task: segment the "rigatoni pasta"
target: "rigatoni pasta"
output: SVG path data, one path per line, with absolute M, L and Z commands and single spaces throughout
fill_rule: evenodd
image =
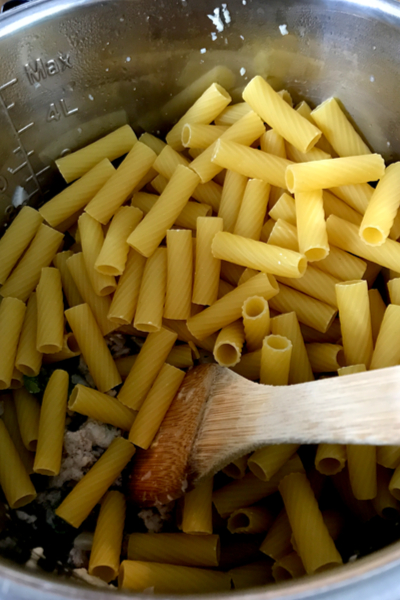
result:
M 212 254 L 212 243 L 216 234 L 223 231 L 224 223 L 222 217 L 199 217 L 197 221 L 196 246 L 195 259 L 195 269 L 192 299 L 193 303 L 201 305 L 212 305 L 217 299 L 221 267 L 221 261 Z
M 0 305 L 0 346 L 1 350 L 0 365 L 0 389 L 6 389 L 10 387 L 20 334 L 23 326 L 26 308 L 24 303 L 20 300 L 16 298 L 4 298 Z
M 36 289 L 37 307 L 37 322 L 36 345 L 38 352 L 50 354 L 61 351 L 63 345 L 64 329 L 64 313 L 61 276 L 57 268 L 47 267 L 42 269 L 40 280 Z

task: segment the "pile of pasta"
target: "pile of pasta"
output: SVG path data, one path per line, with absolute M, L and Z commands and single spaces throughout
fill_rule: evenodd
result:
M 345 519 L 336 509 L 320 510 L 319 501 L 324 476 L 330 476 L 344 503 L 365 521 L 377 514 L 384 517 L 400 513 L 400 447 L 318 445 L 312 470 L 305 468 L 295 444 L 269 446 L 226 466 L 224 486 L 209 478 L 184 495 L 174 533 L 130 533 L 126 556 L 120 565 L 127 498 L 119 491 L 108 489 L 130 462 L 137 447 L 148 450 L 192 360 L 213 360 L 252 380 L 271 385 L 292 385 L 323 376 L 343 375 L 400 364 L 400 189 L 400 162 L 386 168 L 382 156 L 373 154 L 349 121 L 337 100 L 332 97 L 313 110 L 303 101 L 294 109 L 288 91 L 277 92 L 259 75 L 243 89 L 243 102 L 232 104 L 230 94 L 216 83 L 208 88 L 162 140 L 146 132 L 138 138 L 128 125 L 56 162 L 68 187 L 38 210 L 24 206 L 0 241 L 0 387 L 4 409 L 0 425 L 0 484 L 10 509 L 16 509 L 34 500 L 36 493 L 29 474 L 56 475 L 60 472 L 67 409 L 114 426 L 123 431 L 63 501 L 55 513 L 77 529 L 101 502 L 88 572 L 109 582 L 118 577 L 122 588 L 170 593 L 226 590 L 261 584 L 314 573 L 343 563 L 335 544 Z M 114 360 L 106 340 L 114 331 L 144 338 L 139 354 Z M 96 387 L 76 385 L 68 399 L 67 361 L 82 354 Z M 37 376 L 43 363 L 54 368 L 41 402 L 23 387 L 23 376 Z M 220 563 L 220 529 L 257 540 L 223 549 Z M 374 283 L 381 270 L 386 278 L 390 302 L 387 306 Z M 231 569 L 234 554 L 241 556 L 242 564 Z M 124 157 L 116 169 L 111 162 Z

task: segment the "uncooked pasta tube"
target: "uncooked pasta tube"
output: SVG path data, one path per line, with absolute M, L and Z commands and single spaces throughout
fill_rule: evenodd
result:
M 322 190 L 316 190 L 311 192 L 301 193 L 295 193 L 295 199 L 297 226 L 297 230 L 300 253 L 305 255 L 308 261 L 316 261 L 323 260 L 329 253 L 329 246 L 323 207 Z
M 266 532 L 270 526 L 273 520 L 273 516 L 270 510 L 264 507 L 252 506 L 254 507 L 247 507 L 236 510 L 230 516 L 227 522 L 227 528 L 232 533 L 238 534 L 242 533 L 247 534 L 256 534 Z
M 122 156 L 131 150 L 137 140 L 136 136 L 132 129 L 129 125 L 124 125 L 115 131 L 105 136 L 93 143 L 71 154 L 56 160 L 57 166 L 65 180 L 68 183 L 83 176 L 91 169 L 106 159 L 112 161 Z
M 212 254 L 212 242 L 216 234 L 223 231 L 224 222 L 222 218 L 218 217 L 200 217 L 197 222 L 196 247 L 195 258 L 196 262 L 194 280 L 192 301 L 196 304 L 203 305 L 212 305 L 217 299 L 221 265 L 221 261 Z
M 326 219 L 332 214 L 333 214 L 340 218 L 350 222 L 358 226 L 361 224 L 362 219 L 362 215 L 358 212 L 349 206 L 344 202 L 335 196 L 327 190 L 323 190 L 323 203 L 325 215 Z
M 139 254 L 135 250 L 131 249 L 129 253 L 127 263 L 124 272 L 120 278 L 107 314 L 107 320 L 120 325 L 128 324 L 132 323 L 134 317 L 136 312 L 141 283 L 146 262 L 146 258 Z
M 400 504 L 391 493 L 389 490 L 389 485 L 392 475 L 392 471 L 379 465 L 377 467 L 377 496 L 372 500 L 372 504 L 378 515 L 383 518 L 392 520 L 397 518 L 400 510 Z
M 69 332 L 70 333 L 65 334 L 63 340 L 63 346 L 59 353 L 49 354 L 43 356 L 43 364 L 50 364 L 55 363 L 79 356 L 80 356 L 81 352 L 79 346 L 73 333 Z
M 263 134 L 260 138 L 260 144 L 261 150 L 267 153 L 282 157 L 283 158 L 287 158 L 284 138 L 278 133 L 274 129 L 270 129 Z
M 262 448 L 253 453 L 248 460 L 248 467 L 255 476 L 264 481 L 268 481 L 293 455 L 299 447 L 299 444 L 277 444 Z
M 0 361 L 0 389 L 6 389 L 10 387 L 20 334 L 22 329 L 26 310 L 25 304 L 16 298 L 4 298 L 0 305 L 0 346 L 1 350 Z
M 234 123 L 247 113 L 252 111 L 251 107 L 245 102 L 237 102 L 239 103 L 232 104 L 228 106 L 216 117 L 214 121 L 216 125 L 231 125 Z
M 43 220 L 39 212 L 29 206 L 24 206 L 0 240 L 0 285 L 4 283 L 15 265 L 36 234 Z
M 269 196 L 270 188 L 269 184 L 261 180 L 256 179 L 252 179 L 248 181 L 233 232 L 238 235 L 256 240 L 260 239 L 261 232 L 266 212 Z M 224 227 L 225 230 L 229 230 Z
M 240 479 L 245 476 L 249 454 L 240 457 L 234 460 L 221 470 L 221 471 L 230 477 L 230 478 L 235 479 Z
M 230 569 L 229 573 L 235 590 L 244 590 L 252 587 L 263 586 L 273 581 L 271 573 L 271 562 L 267 560 L 261 560 L 254 562 L 248 563 L 241 566 Z
M 253 296 L 246 299 L 242 307 L 242 313 L 245 337 L 246 341 L 247 349 L 250 352 L 254 351 L 262 347 L 262 342 L 265 336 L 269 334 L 270 330 L 270 314 L 268 302 L 262 296 Z
M 370 369 L 378 369 L 398 365 L 400 358 L 400 352 L 398 346 L 398 337 L 400 330 L 400 306 L 396 305 L 390 304 L 386 309 L 376 342 L 375 348 L 372 355 Z
M 36 497 L 35 489 L 27 473 L 3 421 L 0 418 L 0 455 L 8 458 L 0 461 L 0 485 L 11 509 L 15 509 L 23 507 L 33 501 Z
M 376 447 L 365 445 L 347 445 L 347 462 L 351 487 L 355 498 L 359 500 L 367 500 L 375 498 L 377 491 L 376 458 Z
M 242 321 L 238 320 L 222 328 L 216 340 L 213 353 L 215 359 L 220 366 L 232 367 L 236 365 L 240 360 L 245 337 L 244 329 Z
M 24 319 L 19 340 L 15 363 L 16 368 L 28 377 L 36 376 L 40 371 L 42 360 L 42 353 L 38 351 L 36 346 L 37 324 L 37 302 L 36 293 L 32 293 L 28 301 Z
M 95 267 L 95 263 L 104 243 L 104 234 L 101 224 L 86 212 L 78 219 L 79 230 L 83 256 L 88 277 L 92 287 L 96 294 L 100 296 L 105 296 L 110 294 L 116 290 L 116 282 L 114 277 L 108 274 L 100 273 Z
M 364 214 L 371 198 L 374 192 L 374 188 L 366 183 L 364 184 L 358 184 L 335 187 L 331 188 L 331 192 L 346 203 L 352 208 L 362 215 Z
M 400 278 L 396 277 L 398 278 L 391 279 L 387 282 L 387 286 L 389 294 L 391 304 L 400 305 Z
M 261 348 L 255 351 L 244 354 L 241 359 L 239 363 L 231 369 L 240 375 L 252 381 L 259 380 L 260 376 L 261 360 Z
M 126 508 L 126 501 L 124 495 L 117 491 L 111 491 L 106 494 L 101 503 L 101 507 L 94 535 L 88 570 L 89 574 L 98 577 L 104 581 L 109 582 L 115 579 L 118 574 L 120 563 L 120 559 Z
M 181 138 L 182 144 L 185 148 L 198 148 L 205 149 L 219 138 L 228 128 L 228 126 L 205 125 L 201 124 L 187 123 L 183 126 Z
M 53 260 L 53 264 L 60 272 L 63 291 L 67 301 L 68 307 L 73 307 L 84 302 L 67 265 L 67 261 L 73 254 L 71 250 L 57 253 Z
M 287 142 L 286 141 L 286 146 L 287 158 L 294 162 L 299 163 L 309 162 L 328 159 L 332 158 L 330 154 L 326 152 L 321 149 L 314 146 L 312 149 L 305 153 L 300 152 L 296 147 Z
M 67 372 L 62 370 L 55 370 L 51 376 L 44 392 L 40 415 L 37 445 L 34 466 L 34 472 L 42 475 L 53 476 L 58 475 L 60 471 L 63 446 L 68 392 L 69 376 Z
M 149 332 L 155 332 L 161 330 L 165 298 L 167 278 L 167 248 L 157 248 L 152 256 L 146 262 L 143 273 L 134 321 L 134 327 L 140 331 Z
M 262 347 L 261 359 L 260 382 L 267 385 L 287 385 L 288 383 L 290 365 L 292 350 L 292 345 L 291 341 L 284 337 L 279 335 L 275 335 L 271 334 L 264 339 Z
M 296 207 L 294 199 L 286 192 L 281 195 L 279 199 L 271 209 L 270 208 L 269 215 L 270 217 L 275 220 L 281 219 L 286 222 L 296 227 Z
M 218 213 L 218 217 L 222 218 L 224 226 L 222 230 L 226 231 L 233 232 L 235 228 L 236 222 L 240 211 L 248 181 L 247 177 L 244 176 L 231 170 L 227 170 L 224 183 Z
M 191 231 L 183 230 L 167 230 L 167 276 L 166 295 L 164 311 L 165 318 L 186 320 L 190 315 L 192 294 L 193 276 L 193 252 L 192 235 Z M 197 231 L 197 241 L 199 235 Z
M 135 452 L 135 447 L 128 441 L 122 438 L 116 438 L 100 458 L 90 470 L 78 483 L 55 511 L 58 516 L 66 521 L 73 527 L 78 528 L 87 517 L 108 489 L 131 459 Z
M 324 373 L 333 372 L 344 366 L 344 358 L 343 347 L 337 344 L 321 343 L 312 343 L 306 345 L 306 348 L 311 367 L 314 373 Z
M 272 574 L 276 583 L 290 579 L 294 579 L 302 576 L 306 574 L 302 561 L 297 552 L 293 551 L 280 559 L 273 564 L 272 569 Z
M 38 352 L 50 354 L 62 350 L 64 333 L 64 306 L 61 279 L 61 275 L 57 268 L 46 267 L 42 269 L 40 280 L 36 289 L 37 303 L 37 324 L 36 345 Z
M 371 321 L 372 335 L 374 347 L 379 333 L 386 309 L 386 306 L 378 289 L 369 289 L 368 293 L 370 305 Z
M 137 560 L 162 563 L 166 564 L 183 565 L 197 567 L 216 567 L 219 565 L 220 545 L 218 535 L 188 535 L 184 533 L 134 533 L 129 536 L 128 545 L 127 556 L 129 560 Z
M 299 324 L 296 313 L 292 311 L 275 317 L 271 321 L 271 332 L 275 335 L 280 335 L 285 337 L 291 341 L 292 345 L 292 358 L 290 363 L 289 378 L 289 384 L 301 383 L 307 381 L 312 381 L 314 378 Z
M 24 387 L 13 391 L 13 395 L 17 416 L 21 437 L 26 448 L 30 451 L 36 451 L 38 436 L 40 413 L 40 405 L 36 397 L 28 392 Z
M 338 444 L 319 444 L 318 447 L 315 459 L 315 466 L 318 471 L 324 475 L 333 475 L 341 471 L 345 467 L 347 455 L 346 454 L 346 446 Z
M 213 533 L 212 515 L 212 503 L 213 481 L 213 477 L 208 477 L 199 482 L 193 490 L 185 494 L 182 515 L 182 531 L 187 534 L 197 534 L 208 535 Z
M 11 394 L 2 394 L 3 410 L 2 418 L 9 434 L 16 449 L 28 474 L 29 475 L 33 473 L 34 453 L 27 450 L 23 442 L 20 431 L 14 399 Z
M 98 421 L 112 425 L 125 431 L 129 431 L 136 417 L 136 413 L 125 406 L 115 398 L 107 394 L 102 393 L 89 387 L 78 384 L 73 389 L 69 399 L 68 406 L 70 410 L 87 416 Z
M 337 308 L 337 303 L 335 287 L 341 281 L 329 274 L 324 272 L 313 266 L 309 265 L 302 277 L 297 279 L 286 277 L 277 276 L 277 281 L 316 299 Z M 315 266 L 319 263 L 317 262 Z
M 267 555 L 269 557 L 276 561 L 278 560 L 292 551 L 291 539 L 292 531 L 286 511 L 283 509 L 279 514 L 273 523 L 268 532 L 260 547 L 260 551 Z

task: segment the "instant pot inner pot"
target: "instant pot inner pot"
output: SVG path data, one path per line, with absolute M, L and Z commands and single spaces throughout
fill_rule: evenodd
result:
M 148 131 L 161 136 L 212 82 L 218 82 L 230 92 L 234 101 L 240 101 L 243 88 L 255 74 L 263 75 L 276 89 L 287 88 L 296 103 L 305 99 L 313 106 L 331 96 L 339 97 L 356 127 L 372 148 L 390 162 L 400 157 L 399 121 L 400 111 L 400 5 L 394 0 L 365 3 L 358 0 L 230 0 L 222 5 L 215 1 L 169 0 L 39 0 L 0 16 L 0 52 L 4 58 L 0 66 L 0 213 L 3 224 L 10 221 L 22 203 L 39 206 L 64 186 L 55 168 L 55 159 L 79 148 L 128 122 L 137 134 Z M 400 597 L 400 549 L 397 543 L 364 558 L 328 573 L 265 589 L 246 592 L 246 596 L 269 598 L 356 598 L 379 598 L 383 587 L 391 592 L 390 598 Z M 0 567 L 0 598 L 69 597 L 96 598 L 111 591 L 80 589 L 49 574 L 33 574 L 1 558 Z M 362 532 L 359 551 L 363 555 L 385 546 L 400 537 L 399 524 L 381 519 L 363 525 L 359 515 L 352 516 Z

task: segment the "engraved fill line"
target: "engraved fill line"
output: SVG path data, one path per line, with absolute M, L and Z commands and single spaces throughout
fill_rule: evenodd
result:
M 1 91 L 12 85 L 16 84 L 18 81 L 18 79 L 17 78 L 13 78 L 13 79 L 6 83 L 0 86 L 0 91 Z

